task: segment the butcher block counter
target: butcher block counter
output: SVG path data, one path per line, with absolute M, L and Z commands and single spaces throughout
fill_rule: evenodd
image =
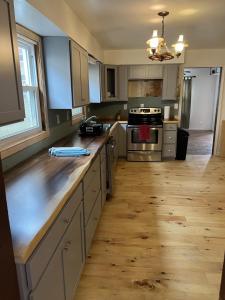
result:
M 109 129 L 102 136 L 96 137 L 81 137 L 76 133 L 62 140 L 53 146 L 77 146 L 87 148 L 91 152 L 90 156 L 74 157 L 67 158 L 63 157 L 49 157 L 47 149 L 43 151 L 29 160 L 5 174 L 6 190 L 10 224 L 13 242 L 15 259 L 18 264 L 25 264 L 60 212 L 69 198 L 74 192 L 102 147 L 106 142 L 110 133 Z

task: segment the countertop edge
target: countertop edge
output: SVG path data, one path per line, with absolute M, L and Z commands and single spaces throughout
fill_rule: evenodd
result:
M 70 198 L 83 179 L 86 173 L 97 156 L 109 137 L 110 133 L 120 122 L 115 122 L 107 133 L 99 146 L 96 151 L 87 163 L 80 167 L 81 168 L 80 172 L 77 176 L 77 179 L 75 179 L 73 184 L 68 189 L 68 190 L 55 208 L 53 212 L 45 223 L 36 234 L 28 245 L 23 247 L 22 251 L 21 248 L 15 249 L 14 247 L 14 254 L 15 262 L 18 264 L 26 264 L 29 259 L 39 244 L 55 221 Z

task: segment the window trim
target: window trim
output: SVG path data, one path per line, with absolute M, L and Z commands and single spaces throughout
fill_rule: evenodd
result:
M 71 111 L 71 115 L 72 125 L 75 125 L 79 123 L 85 118 L 86 118 L 86 106 L 81 106 L 82 108 L 82 113 L 78 114 L 73 116 L 72 113 L 72 109 Z
M 35 130 L 35 129 L 24 132 L 8 138 L 0 142 L 0 152 L 2 159 L 6 158 L 24 149 L 33 144 L 45 139 L 49 136 L 49 128 L 47 108 L 47 99 L 46 90 L 44 69 L 42 49 L 42 41 L 40 36 L 22 26 L 17 24 L 16 27 L 17 34 L 25 39 L 33 41 L 36 46 L 35 50 L 37 69 L 38 88 L 40 105 L 40 114 L 41 118 L 40 119 L 42 126 L 42 130 Z

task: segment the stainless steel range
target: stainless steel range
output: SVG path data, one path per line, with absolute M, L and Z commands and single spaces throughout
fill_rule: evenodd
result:
M 161 108 L 131 108 L 129 112 L 127 131 L 127 161 L 162 161 L 162 138 L 163 132 L 162 113 Z

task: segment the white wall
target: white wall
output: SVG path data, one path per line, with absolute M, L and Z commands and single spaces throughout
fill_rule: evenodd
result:
M 120 50 L 105 50 L 104 53 L 104 63 L 106 64 L 125 65 L 146 64 L 162 64 L 162 62 L 154 62 L 149 59 L 147 55 L 146 49 L 122 49 Z M 175 58 L 175 59 L 163 62 L 163 64 L 180 63 L 184 63 L 184 55 L 182 55 L 178 58 Z
M 191 103 L 190 122 L 189 129 L 194 130 L 213 130 L 215 106 L 217 98 L 216 97 L 216 92 L 217 84 L 219 76 L 217 75 L 210 75 L 210 68 L 198 68 L 194 69 L 189 69 L 193 75 L 197 77 L 192 79 L 192 94 Z
M 102 47 L 96 39 L 91 33 L 89 29 L 81 22 L 79 18 L 65 1 L 61 0 L 28 0 L 26 1 L 39 11 L 45 16 L 67 35 L 73 39 L 84 48 L 91 54 L 101 61 L 105 60 L 104 59 L 104 55 Z M 25 0 L 18 0 L 23 1 Z
M 188 49 L 185 56 L 185 62 L 184 67 L 222 67 L 221 83 L 218 107 L 218 112 L 216 128 L 217 127 L 215 138 L 215 145 L 214 154 L 220 155 L 221 130 L 222 120 L 225 120 L 225 71 L 225 49 L 204 49 L 192 50 Z

